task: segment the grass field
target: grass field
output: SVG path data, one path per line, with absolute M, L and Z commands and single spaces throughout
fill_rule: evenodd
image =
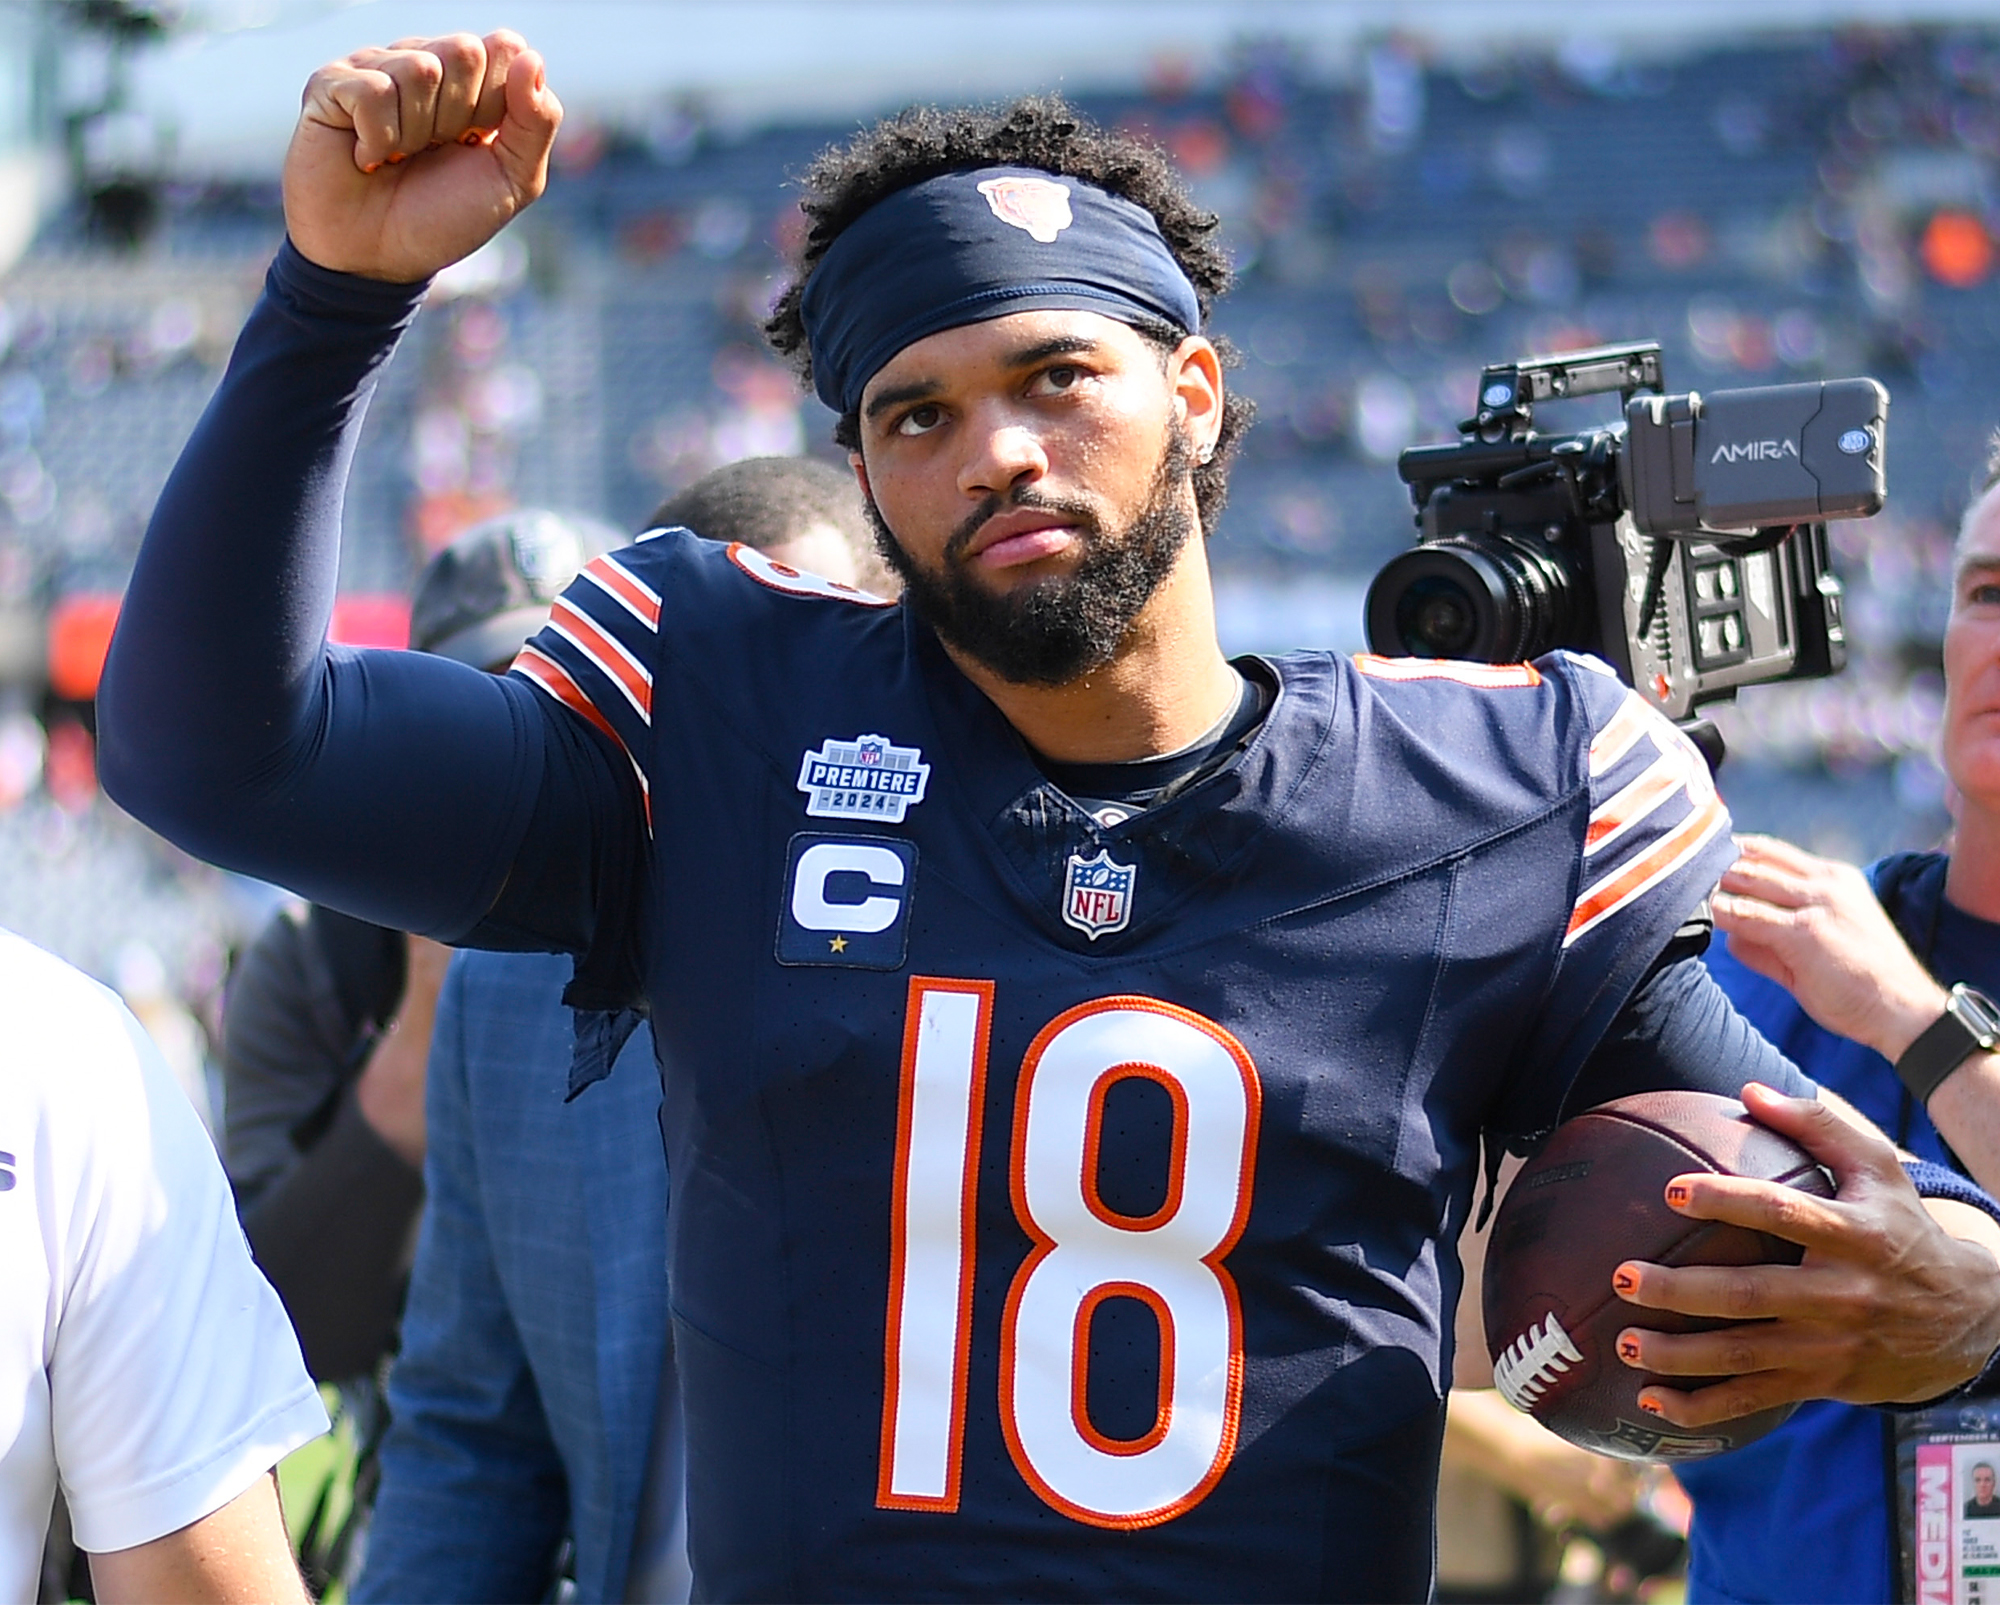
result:
M 329 1540 L 342 1529 L 350 1509 L 355 1466 L 355 1442 L 352 1419 L 342 1408 L 337 1391 L 324 1385 L 320 1393 L 335 1424 L 332 1431 L 292 1452 L 277 1467 L 281 1496 L 294 1552 L 301 1555 L 307 1574 L 323 1605 L 343 1605 L 345 1592 L 341 1581 L 324 1581 L 323 1565 Z

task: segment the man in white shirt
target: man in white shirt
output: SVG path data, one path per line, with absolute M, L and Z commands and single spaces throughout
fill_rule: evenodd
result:
M 287 1541 L 271 1468 L 286 1453 L 325 1430 L 326 1419 L 279 1301 L 249 1258 L 222 1170 L 196 1114 L 136 1021 L 111 993 L 21 939 L 0 931 L 0 1287 L 0 1599 L 31 1600 L 58 1478 L 102 1601 L 305 1601 Z

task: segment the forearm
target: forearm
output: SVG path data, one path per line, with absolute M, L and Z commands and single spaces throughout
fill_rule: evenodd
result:
M 1926 1114 L 1970 1176 L 1989 1193 L 2000 1197 L 2000 1053 L 1974 1053 L 1937 1085 L 1925 1105 Z M 1878 975 L 1879 986 L 1872 1004 L 1857 1023 L 1855 1038 L 1893 1064 L 1944 1011 L 1948 992 L 1907 953 L 1886 951 Z
M 414 1020 L 406 1013 L 377 1045 L 368 1064 L 355 1083 L 355 1100 L 360 1114 L 378 1138 L 412 1169 L 421 1168 L 425 1141 L 421 1074 L 429 1036 L 429 1019 Z
M 1932 1122 L 1967 1171 L 1988 1193 L 2000 1196 L 2000 1054 L 1975 1054 L 1938 1086 L 1925 1107 Z
M 1576 1519 L 1590 1526 L 1607 1527 L 1631 1512 L 1639 1489 L 1637 1468 L 1590 1453 L 1560 1439 L 1490 1389 L 1454 1388 L 1449 1397 L 1443 1452 L 1444 1463 L 1474 1473 L 1523 1502 L 1553 1524 Z
M 1525 1500 L 1540 1496 L 1533 1482 L 1542 1461 L 1543 1440 L 1559 1442 L 1527 1416 L 1511 1407 L 1493 1388 L 1454 1388 L 1449 1396 L 1443 1455 L 1444 1462 L 1474 1473 Z
M 1947 1234 L 1966 1242 L 1977 1243 L 1995 1256 L 1995 1280 L 2000 1283 L 2000 1222 L 1974 1206 L 1953 1199 L 1927 1198 L 1923 1202 L 1927 1211 Z
M 1869 1047 L 1893 1067 L 1945 1011 L 1947 990 L 1912 949 L 1878 897 L 1875 883 L 1850 866 L 1818 858 L 1779 840 L 1750 836 L 1713 902 L 1717 921 L 1729 934 L 1730 955 L 1736 962 L 1782 986 L 1821 1029 Z M 1938 1084 L 1925 1103 L 1929 1118 L 1968 1172 L 1990 1193 L 2000 1192 L 2000 1055 L 1974 1054 Z M 1919 895 L 1907 869 L 1891 872 L 1886 864 L 1876 870 L 1908 917 L 1910 896 L 1923 900 L 1944 895 L 1940 879 Z M 1961 851 L 1948 866 L 1934 861 L 1916 873 L 1957 875 L 1967 860 Z
M 221 384 L 161 493 L 129 587 L 101 690 L 101 760 L 108 785 L 140 802 L 166 805 L 172 791 L 204 782 L 220 788 L 269 777 L 322 697 L 324 638 L 334 602 L 345 480 L 377 374 L 417 309 L 421 289 L 344 280 L 306 263 L 287 243 L 274 261 Z
M 425 1159 L 425 1109 L 426 1061 L 430 1051 L 439 994 L 451 950 L 418 937 L 405 938 L 407 979 L 401 1004 L 385 1035 L 377 1041 L 355 1085 L 357 1109 L 378 1137 L 412 1168 L 420 1171 Z
M 1685 959 L 1656 970 L 1634 994 L 1580 1072 L 1569 1099 L 1568 1112 L 1575 1113 L 1611 1099 L 1656 1090 L 1687 1089 L 1735 1097 L 1746 1083 L 1756 1081 L 1792 1096 L 1813 1096 L 1818 1089 L 1740 1016 L 1698 959 Z
M 337 575 L 341 490 L 373 378 L 413 305 L 412 291 L 327 273 L 283 251 L 224 380 L 163 493 L 127 593 L 100 697 L 101 774 L 110 793 L 130 811 L 192 853 L 382 924 L 447 937 L 463 934 L 487 910 L 526 828 L 539 779 L 543 717 L 529 689 L 442 659 L 404 653 L 328 651 L 324 641 Z

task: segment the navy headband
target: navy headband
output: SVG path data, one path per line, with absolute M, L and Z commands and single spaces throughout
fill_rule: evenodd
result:
M 894 192 L 864 213 L 838 236 L 809 276 L 801 302 L 818 397 L 837 413 L 856 412 L 865 386 L 897 352 L 929 334 L 1026 310 L 1086 310 L 1131 323 L 1158 322 L 1191 334 L 1201 326 L 1198 296 L 1146 209 L 1074 178 L 1017 166 L 948 173 Z

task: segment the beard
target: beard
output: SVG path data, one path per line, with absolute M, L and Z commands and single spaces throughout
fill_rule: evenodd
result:
M 895 539 L 871 496 L 865 504 L 880 555 L 903 581 L 903 600 L 945 641 L 1009 684 L 1063 686 L 1106 664 L 1118 654 L 1140 612 L 1169 575 L 1198 524 L 1187 495 L 1192 457 L 1183 430 L 1172 425 L 1142 508 L 1124 529 L 1108 533 L 1090 504 L 1040 494 L 1025 486 L 990 496 L 951 534 L 937 572 L 919 567 Z M 981 584 L 966 565 L 965 550 L 991 517 L 1012 507 L 1049 511 L 1070 520 L 1084 553 L 1072 572 L 1031 581 L 998 593 Z

